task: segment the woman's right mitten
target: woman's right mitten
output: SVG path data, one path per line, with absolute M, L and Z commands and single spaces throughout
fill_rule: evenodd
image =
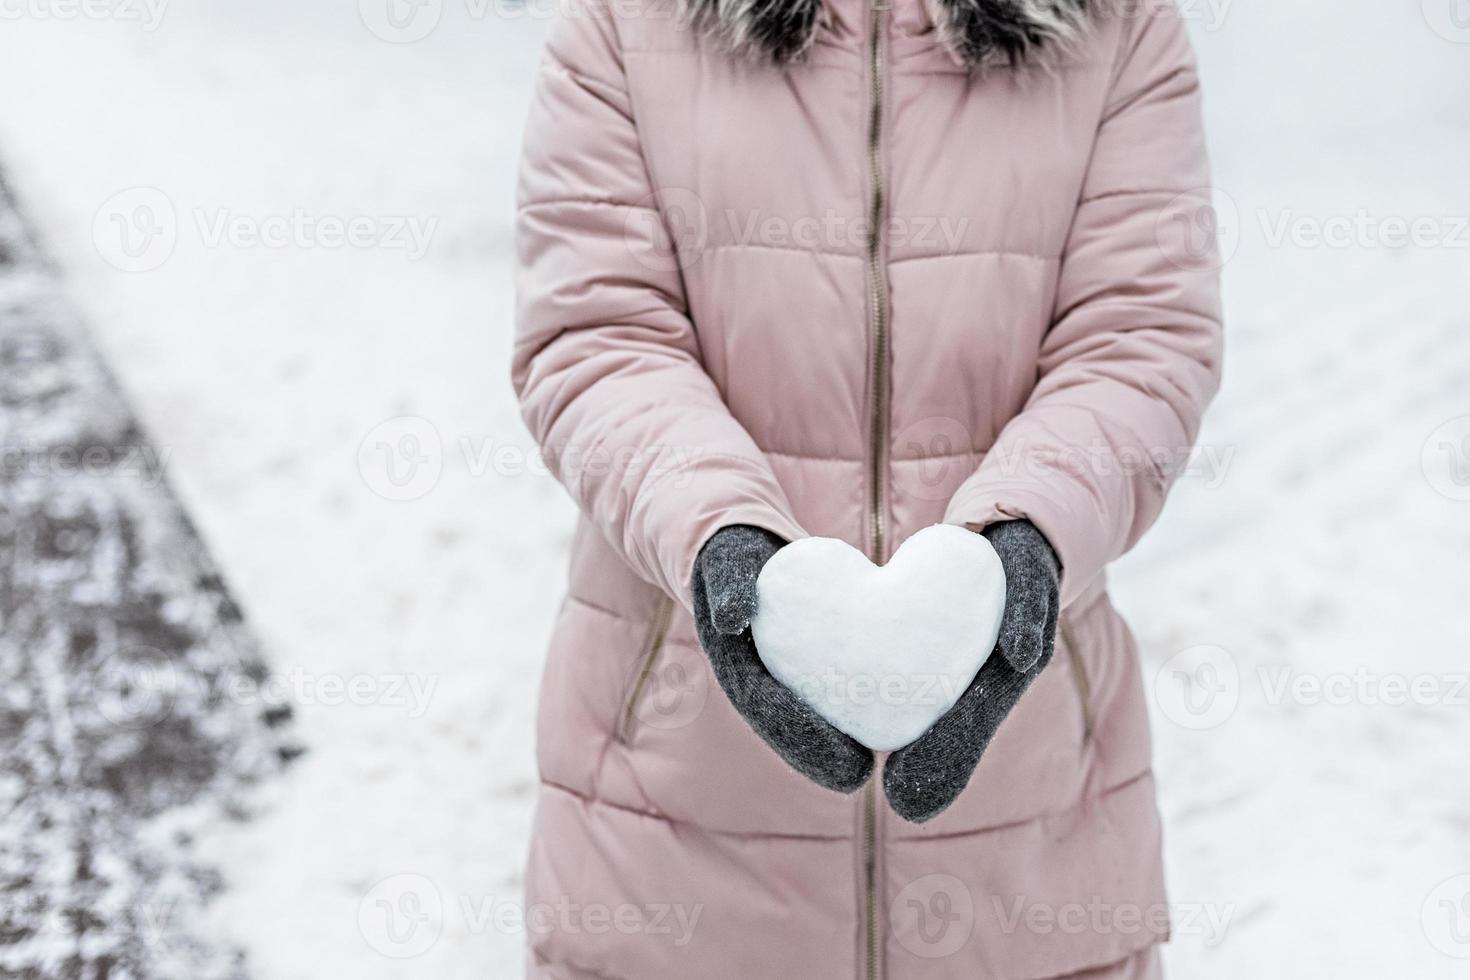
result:
M 771 674 L 759 657 L 749 625 L 756 608 L 756 580 L 763 566 L 786 542 L 766 530 L 742 524 L 719 529 L 703 546 L 696 561 L 691 585 L 697 635 L 712 664 L 714 675 L 729 700 L 760 737 L 793 768 L 823 787 L 847 794 L 864 785 L 875 762 L 871 750 L 831 725 Z

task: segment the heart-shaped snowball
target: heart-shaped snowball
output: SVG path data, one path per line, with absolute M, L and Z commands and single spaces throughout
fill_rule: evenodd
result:
M 770 672 L 839 729 L 875 751 L 891 751 L 913 742 L 956 702 L 996 645 L 1006 594 L 1005 574 L 998 555 L 984 536 L 954 525 L 927 526 L 904 542 L 886 565 L 877 566 L 843 540 L 807 537 L 780 549 L 764 567 L 757 580 L 758 602 L 751 629 L 758 652 Z

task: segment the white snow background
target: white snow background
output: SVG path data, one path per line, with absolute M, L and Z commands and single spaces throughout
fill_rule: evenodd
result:
M 198 915 L 200 927 L 246 949 L 256 978 L 518 976 L 524 937 L 514 922 L 534 793 L 533 704 L 544 642 L 560 593 L 573 507 L 534 462 L 508 387 L 512 187 L 518 139 L 547 8 L 452 0 L 400 7 L 418 41 L 392 44 L 385 0 L 24 1 L 0 7 L 0 162 L 90 318 L 98 344 L 169 463 L 171 475 L 281 676 L 293 679 L 303 757 L 270 793 L 264 816 L 205 841 L 224 868 L 226 892 Z M 1470 443 L 1470 20 L 1460 0 L 1188 0 L 1205 80 L 1227 263 L 1228 379 L 1202 436 L 1206 452 L 1144 544 L 1113 571 L 1114 596 L 1140 637 L 1151 700 L 1177 932 L 1166 959 L 1176 978 L 1452 977 L 1470 974 L 1469 659 Z M 296 215 L 433 222 L 426 249 L 338 246 L 307 238 L 282 247 L 210 239 L 217 221 Z M 114 219 L 155 216 L 178 231 L 172 254 L 123 255 Z M 387 929 L 386 911 L 424 915 L 412 936 Z M 1394 246 L 1395 224 L 1418 220 L 1418 243 Z M 1316 227 L 1344 237 L 1313 243 Z

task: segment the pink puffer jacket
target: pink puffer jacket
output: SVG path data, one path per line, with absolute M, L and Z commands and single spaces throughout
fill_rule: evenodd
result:
M 519 198 L 518 332 L 512 373 L 528 425 L 583 512 L 542 684 L 538 750 L 542 784 L 527 882 L 532 976 L 550 978 L 967 978 L 1046 978 L 1122 960 L 1168 934 L 1144 695 L 1132 639 L 1103 592 L 1103 567 L 1130 547 L 1153 521 L 1219 379 L 1221 336 L 1213 245 L 1197 233 L 1209 183 L 1193 57 L 1177 13 L 1158 2 L 1093 15 L 1077 40 L 1041 65 L 969 71 L 936 26 L 936 0 L 825 0 L 803 58 L 785 69 L 739 60 L 696 38 L 656 0 L 624 0 L 574 10 L 553 29 L 530 118 Z M 872 785 L 850 798 L 820 789 L 785 766 L 724 700 L 693 634 L 688 587 L 696 551 L 713 531 L 732 522 L 845 539 L 882 561 L 913 531 L 939 521 L 977 526 L 1024 515 L 1045 531 L 1065 566 L 1059 651 L 1001 729 L 967 789 L 949 810 L 921 827 L 898 820 Z

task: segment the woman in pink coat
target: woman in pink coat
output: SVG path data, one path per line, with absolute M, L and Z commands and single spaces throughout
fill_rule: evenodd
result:
M 1143 690 L 1132 637 L 1106 597 L 1103 570 L 1152 524 L 1219 379 L 1221 336 L 1214 244 L 1199 232 L 1209 184 L 1195 65 L 1180 17 L 1166 1 L 1104 8 L 1098 0 L 686 0 L 592 0 L 564 12 L 549 40 L 527 131 L 519 199 L 518 329 L 512 376 L 529 426 L 583 513 L 541 689 L 538 753 L 542 783 L 526 885 L 531 976 L 558 980 L 1153 977 L 1169 927 Z M 808 534 L 844 539 L 881 564 L 915 531 L 940 522 L 985 533 L 1004 562 L 1008 592 L 999 646 L 959 702 L 912 746 L 876 758 L 765 673 L 750 636 L 754 576 L 777 549 Z

